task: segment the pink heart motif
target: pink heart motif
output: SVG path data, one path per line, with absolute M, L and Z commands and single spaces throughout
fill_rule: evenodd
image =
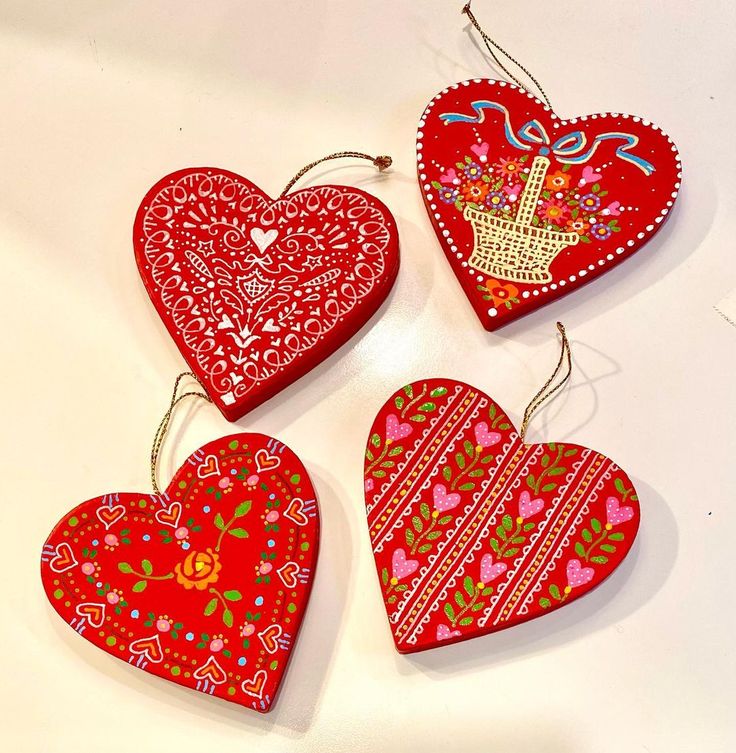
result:
M 408 423 L 401 423 L 395 414 L 389 414 L 386 418 L 386 437 L 393 441 L 400 440 L 410 435 L 412 431 L 412 426 Z
M 495 445 L 501 440 L 501 433 L 489 431 L 488 423 L 484 422 L 480 422 L 475 426 L 474 431 L 476 442 L 480 447 L 485 448 Z
M 392 576 L 398 580 L 399 580 L 410 575 L 416 571 L 419 565 L 418 560 L 407 560 L 404 548 L 400 548 L 395 550 L 392 557 Z
M 487 156 L 489 149 L 489 144 L 486 142 L 479 144 L 474 144 L 470 146 L 470 150 L 476 155 L 481 163 L 487 162 Z
M 593 579 L 595 570 L 591 567 L 582 567 L 580 561 L 576 559 L 568 560 L 566 570 L 568 585 L 572 588 L 587 584 Z
M 457 637 L 461 635 L 461 632 L 458 630 L 450 630 L 448 626 L 444 624 L 440 624 L 437 628 L 436 633 L 436 637 L 438 641 L 442 641 L 447 640 L 453 637 Z
M 434 485 L 433 492 L 433 500 L 435 509 L 441 513 L 452 509 L 460 503 L 461 497 L 459 493 L 448 493 L 444 484 L 438 484 L 440 483 Z
M 486 553 L 482 558 L 480 564 L 480 579 L 482 583 L 487 584 L 493 581 L 506 571 L 507 567 L 506 563 L 493 563 L 493 559 L 491 553 Z
M 531 517 L 540 511 L 544 506 L 544 501 L 540 498 L 531 499 L 531 494 L 526 490 L 521 493 L 519 500 L 519 517 L 526 519 Z
M 634 511 L 632 507 L 628 506 L 621 507 L 619 501 L 616 497 L 609 496 L 606 501 L 607 522 L 613 526 L 627 522 L 633 517 Z

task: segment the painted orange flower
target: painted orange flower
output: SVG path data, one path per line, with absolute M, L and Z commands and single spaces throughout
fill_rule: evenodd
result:
M 545 179 L 545 187 L 550 190 L 555 191 L 559 191 L 569 188 L 570 178 L 568 173 L 559 170 L 552 174 L 548 174 Z
M 177 582 L 188 590 L 192 589 L 203 590 L 218 580 L 222 566 L 219 560 L 219 555 L 210 548 L 203 552 L 191 551 L 183 561 L 175 565 L 174 570 Z
M 485 287 L 493 302 L 496 307 L 507 303 L 517 298 L 519 291 L 517 287 L 510 283 L 505 283 L 495 279 L 490 278 L 486 280 Z
M 505 175 L 510 176 L 517 174 L 521 172 L 521 164 L 518 160 L 500 158 L 500 169 Z
M 557 200 L 551 199 L 543 204 L 543 217 L 548 220 L 556 224 L 561 224 L 566 218 L 568 211 L 568 207 Z
M 461 189 L 465 201 L 477 203 L 482 203 L 486 196 L 489 190 L 489 185 L 483 181 L 476 181 L 472 182 L 466 182 Z
M 569 220 L 566 224 L 568 231 L 575 232 L 579 235 L 585 235 L 587 231 L 590 227 L 590 224 L 579 218 L 575 219 Z

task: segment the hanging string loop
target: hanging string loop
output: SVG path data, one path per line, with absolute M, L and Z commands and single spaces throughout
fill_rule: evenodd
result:
M 545 383 L 528 404 L 525 410 L 520 431 L 521 442 L 525 442 L 525 437 L 531 418 L 541 406 L 564 386 L 570 377 L 572 368 L 571 349 L 564 325 L 557 321 L 557 328 L 561 336 L 561 349 L 559 359 L 553 372 Z M 566 366 L 564 376 L 553 386 L 554 381 L 563 368 L 563 362 Z
M 514 76 L 498 57 L 497 52 L 502 55 L 519 69 L 533 82 L 547 106 L 551 108 L 551 103 L 539 82 L 523 64 L 522 64 L 490 37 L 486 33 L 482 28 L 476 18 L 471 9 L 471 4 L 472 0 L 468 0 L 461 12 L 466 15 L 483 40 L 490 55 L 497 66 L 515 83 L 522 89 L 527 89 L 516 76 Z
M 156 494 L 161 494 L 156 478 L 157 461 L 160 450 L 168 430 L 173 411 L 176 405 L 184 399 L 191 396 L 202 398 L 208 402 L 212 403 L 212 400 L 197 376 L 192 372 L 182 372 L 176 379 L 170 403 L 155 433 L 151 452 L 150 463 L 151 480 L 152 486 Z M 202 389 L 202 392 L 194 391 L 183 392 L 181 395 L 177 395 L 180 383 L 185 377 L 190 377 L 194 379 Z
M 312 162 L 301 169 L 288 183 L 281 193 L 279 198 L 284 198 L 298 180 L 306 173 L 317 165 L 325 161 L 343 158 L 355 158 L 367 160 L 371 162 L 382 172 L 389 168 L 392 164 L 392 157 L 385 155 L 381 155 L 374 157 L 365 153 L 353 151 L 344 151 L 331 154 Z

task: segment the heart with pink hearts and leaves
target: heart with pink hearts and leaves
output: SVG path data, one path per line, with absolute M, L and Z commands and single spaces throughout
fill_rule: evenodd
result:
M 638 498 L 630 478 L 608 457 L 582 446 L 562 443 L 524 444 L 501 408 L 480 390 L 450 379 L 432 379 L 412 383 L 395 392 L 380 410 L 372 426 L 365 455 L 365 490 L 368 524 L 382 593 L 396 647 L 402 653 L 414 652 L 486 634 L 524 622 L 567 605 L 594 588 L 620 564 L 634 542 L 639 522 Z

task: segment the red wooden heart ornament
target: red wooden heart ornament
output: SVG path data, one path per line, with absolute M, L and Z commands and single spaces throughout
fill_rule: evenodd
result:
M 167 680 L 265 713 L 271 708 L 287 665 L 307 604 L 318 553 L 319 517 L 314 488 L 301 462 L 289 448 L 271 437 L 251 433 L 232 435 L 206 444 L 187 459 L 163 494 L 117 493 L 91 499 L 75 507 L 54 527 L 43 548 L 41 570 L 46 595 L 60 616 L 83 637 L 113 656 Z
M 421 118 L 417 138 L 418 173 L 425 204 L 445 254 L 484 327 L 491 331 L 573 290 L 604 273 L 640 249 L 661 226 L 671 210 L 680 185 L 681 167 L 675 145 L 661 130 L 644 119 L 618 114 L 596 114 L 563 121 L 531 94 L 507 82 L 477 79 L 450 86 L 429 103 Z
M 633 543 L 639 524 L 639 503 L 630 478 L 605 455 L 577 445 L 554 443 L 533 445 L 522 442 L 505 413 L 487 395 L 469 385 L 446 378 L 411 383 L 391 396 L 375 418 L 368 441 L 365 464 L 365 493 L 369 531 L 384 600 L 397 651 L 410 653 L 483 635 L 524 622 L 571 603 L 603 581 L 621 562 Z
M 216 168 L 195 168 L 178 171 L 160 180 L 147 194 L 138 210 L 134 230 L 134 246 L 138 267 L 151 300 L 181 352 L 225 417 L 232 422 L 297 379 L 348 340 L 373 314 L 389 292 L 399 267 L 398 238 L 394 217 L 379 200 L 356 188 L 328 185 L 296 191 L 274 201 L 244 177 Z

